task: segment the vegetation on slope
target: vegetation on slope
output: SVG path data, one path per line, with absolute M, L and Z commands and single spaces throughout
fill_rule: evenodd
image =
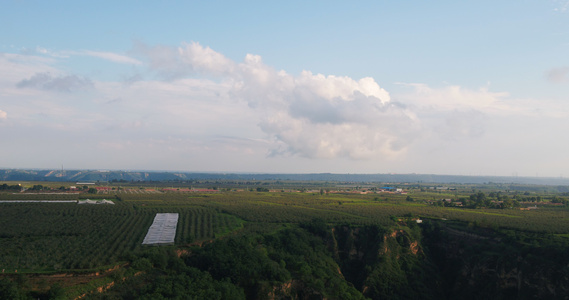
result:
M 355 185 L 311 190 L 302 187 L 303 192 L 286 192 L 268 185 L 264 188 L 243 190 L 231 188 L 211 189 L 216 192 L 180 192 L 183 188 L 162 192 L 152 187 L 105 189 L 94 194 L 82 188 L 79 194 L 66 191 L 67 185 L 31 182 L 24 193 L 10 187 L 0 195 L 0 200 L 73 200 L 89 198 L 114 199 L 115 205 L 90 206 L 67 203 L 1 203 L 0 218 L 0 297 L 71 298 L 85 294 L 91 298 L 114 299 L 147 299 L 174 298 L 180 294 L 182 298 L 245 299 L 444 299 L 465 298 L 490 297 L 497 299 L 522 298 L 532 295 L 553 298 L 568 294 L 569 260 L 567 256 L 569 227 L 566 193 L 533 187 L 527 191 L 485 186 L 463 186 L 451 191 L 409 186 L 408 194 L 380 192 L 380 185 L 363 187 Z M 176 212 L 180 214 L 175 247 L 142 247 L 141 242 L 157 212 Z M 517 205 L 534 210 L 520 210 Z M 89 293 L 98 289 L 104 293 Z

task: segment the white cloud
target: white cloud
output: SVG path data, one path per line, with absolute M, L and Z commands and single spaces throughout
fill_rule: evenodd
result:
M 402 93 L 397 96 L 398 100 L 407 104 L 409 109 L 421 115 L 421 120 L 425 115 L 440 116 L 444 114 L 452 114 L 456 112 L 465 112 L 476 111 L 486 115 L 500 116 L 539 117 L 565 117 L 569 116 L 569 103 L 562 103 L 551 99 L 543 98 L 539 99 L 525 98 L 512 98 L 508 92 L 496 92 L 490 91 L 488 87 L 483 87 L 474 90 L 454 85 L 451 85 L 438 88 L 434 88 L 424 84 L 401 84 L 411 88 L 410 92 Z
M 276 155 L 294 154 L 310 158 L 327 158 L 346 157 L 354 159 L 370 159 L 385 156 L 392 158 L 405 153 L 410 142 L 416 137 L 417 133 L 411 120 L 403 115 L 390 117 L 394 122 L 389 125 L 378 123 L 343 122 L 336 124 L 314 123 L 305 119 L 295 118 L 286 113 L 275 115 L 261 123 L 261 128 L 281 143 L 281 147 L 272 150 L 271 154 Z M 376 116 L 381 119 L 382 115 Z
M 209 90 L 200 101 L 212 101 L 219 105 L 239 101 L 245 102 L 252 110 L 245 113 L 257 120 L 258 127 L 274 145 L 269 151 L 270 155 L 293 155 L 311 158 L 339 158 L 366 159 L 382 157 L 399 157 L 420 141 L 435 137 L 443 141 L 460 141 L 483 138 L 490 127 L 489 123 L 496 118 L 511 116 L 534 116 L 540 115 L 559 116 L 547 106 L 530 99 L 514 99 L 506 92 L 495 92 L 486 87 L 472 90 L 455 85 L 434 88 L 424 84 L 402 84 L 411 88 L 411 93 L 397 95 L 397 102 L 392 101 L 389 93 L 378 85 L 373 78 L 354 79 L 350 77 L 318 74 L 306 70 L 296 76 L 274 69 L 264 63 L 259 55 L 247 54 L 242 62 L 235 62 L 209 48 L 196 43 L 190 43 L 177 48 L 160 46 L 150 47 L 142 45 L 138 46 L 150 62 L 151 68 L 171 81 L 162 84 L 178 89 Z M 186 76 L 195 77 L 205 76 L 212 80 L 196 79 L 190 84 L 181 83 Z M 189 97 L 176 103 L 188 101 L 196 105 L 195 98 Z M 244 114 L 244 107 L 240 107 L 234 112 Z M 180 106 L 170 105 L 171 111 Z M 224 115 L 232 114 L 225 110 Z
M 378 99 L 380 103 L 385 103 L 390 101 L 390 95 L 375 82 L 373 78 L 367 77 L 357 81 L 349 77 L 325 76 L 321 74 L 314 75 L 308 71 L 304 71 L 296 81 L 298 90 L 302 89 L 304 91 L 329 100 L 340 98 L 346 100 L 353 100 L 357 92 L 368 97 L 374 97 Z
M 10 113 L 10 124 L 19 129 L 17 134 L 8 132 L 5 126 L 0 126 L 0 134 L 12 140 L 27 136 L 26 149 L 34 147 L 33 142 L 48 139 L 66 140 L 61 149 L 50 154 L 49 160 L 61 160 L 60 154 L 70 150 L 87 155 L 93 150 L 74 141 L 88 136 L 97 149 L 98 164 L 110 161 L 123 168 L 194 169 L 194 164 L 183 165 L 179 162 L 193 162 L 204 170 L 211 170 L 205 162 L 223 157 L 228 169 L 279 171 L 310 170 L 349 171 L 352 165 L 369 172 L 388 170 L 437 170 L 447 164 L 450 173 L 462 164 L 468 167 L 482 160 L 464 158 L 471 156 L 490 160 L 503 154 L 492 154 L 498 146 L 513 152 L 512 139 L 519 147 L 532 148 L 527 143 L 525 122 L 532 120 L 533 132 L 546 132 L 548 127 L 544 120 L 563 125 L 569 111 L 567 105 L 546 100 L 514 99 L 508 93 L 492 91 L 488 86 L 472 90 L 454 84 L 436 88 L 425 84 L 401 84 L 408 88 L 405 93 L 390 94 L 373 79 L 317 74 L 307 71 L 294 75 L 265 64 L 259 55 L 247 54 L 240 63 L 196 42 L 174 47 L 136 45 L 144 65 L 163 80 L 140 79 L 129 84 L 110 81 L 93 81 L 66 73 L 54 67 L 60 60 L 40 56 L 0 54 L 0 120 L 7 119 L 6 111 Z M 88 93 L 46 93 L 45 89 L 60 91 L 84 90 Z M 436 160 L 446 162 L 429 169 L 428 164 Z M 271 155 L 271 166 L 259 157 Z M 142 161 L 153 161 L 152 165 L 138 166 Z M 548 142 L 557 141 L 545 133 Z M 304 166 L 292 165 L 300 161 Z M 281 168 L 273 169 L 273 163 Z
M 198 43 L 194 42 L 189 44 L 185 44 L 177 49 L 181 61 L 184 65 L 191 66 L 195 71 L 217 75 L 222 75 L 231 73 L 234 67 L 234 63 L 223 55 L 215 51 L 208 47 L 203 47 Z
M 87 56 L 99 58 L 116 63 L 124 64 L 137 65 L 142 65 L 142 62 L 134 58 L 124 55 L 112 52 L 98 51 L 87 50 L 77 51 L 55 51 L 38 46 L 34 49 L 23 48 L 20 52 L 26 56 L 39 58 L 40 57 L 47 57 L 55 59 L 64 59 L 68 58 L 72 56 Z
M 136 43 L 134 52 L 144 55 L 149 61 L 150 68 L 167 79 L 178 79 L 193 74 L 199 73 L 206 75 L 220 76 L 229 74 L 235 66 L 234 62 L 217 52 L 208 47 L 202 47 L 199 43 L 193 42 L 188 44 L 184 43 L 179 47 L 156 46 L 150 47 L 141 43 Z
M 76 51 L 55 51 L 51 50 L 38 46 L 34 49 L 22 49 L 23 53 L 31 56 L 36 55 L 54 58 L 58 59 L 62 59 L 68 58 L 71 56 L 88 56 L 100 58 L 106 60 L 113 62 L 122 64 L 141 65 L 142 62 L 134 58 L 125 55 L 119 54 L 113 52 L 95 51 L 90 50 Z
M 52 58 L 48 58 L 37 56 L 6 53 L 0 53 L 0 85 L 14 85 L 23 78 L 31 76 L 34 74 L 44 72 L 51 72 L 55 73 L 59 71 L 51 65 L 56 61 Z
M 413 89 L 412 93 L 400 96 L 406 103 L 414 105 L 423 110 L 428 109 L 433 109 L 439 111 L 470 110 L 478 110 L 488 112 L 509 111 L 510 107 L 503 102 L 508 98 L 509 94 L 505 92 L 490 92 L 486 86 L 475 90 L 466 89 L 455 85 L 451 85 L 440 88 L 432 88 L 425 84 L 412 83 L 414 84 L 403 84 Z
M 298 76 L 293 76 L 283 71 L 277 71 L 263 63 L 260 56 L 248 54 L 242 63 L 236 63 L 209 48 L 196 43 L 182 45 L 176 50 L 162 46 L 154 47 L 138 46 L 149 57 L 151 67 L 161 74 L 168 74 L 172 77 L 194 74 L 213 76 L 222 81 L 219 85 L 231 84 L 228 93 L 233 97 L 245 101 L 262 116 L 258 126 L 280 146 L 272 150 L 272 154 L 291 154 L 314 158 L 348 157 L 358 159 L 384 155 L 392 155 L 403 152 L 416 135 L 416 119 L 412 113 L 401 107 L 390 103 L 389 93 L 380 87 L 372 78 L 354 79 L 348 77 L 326 76 L 305 71 Z
M 37 73 L 28 79 L 23 79 L 15 85 L 19 88 L 33 88 L 47 90 L 53 90 L 61 92 L 69 92 L 83 89 L 88 88 L 93 86 L 91 80 L 74 75 L 58 76 L 59 77 L 53 76 L 48 72 L 44 72 L 40 73 Z
M 494 92 L 485 87 L 473 90 L 454 85 L 443 86 L 437 89 L 424 84 L 401 84 L 410 88 L 410 92 L 397 95 L 398 100 L 407 104 L 409 109 L 414 113 L 421 122 L 423 137 L 430 139 L 436 139 L 445 142 L 463 142 L 467 140 L 480 140 L 485 138 L 490 131 L 506 133 L 502 132 L 500 127 L 505 128 L 502 122 L 507 119 L 512 124 L 524 123 L 531 119 L 550 118 L 563 118 L 568 116 L 568 106 L 545 99 L 536 100 L 532 99 L 515 99 L 505 92 Z
M 142 62 L 136 59 L 126 56 L 110 52 L 88 51 L 83 51 L 81 52 L 74 52 L 74 53 L 87 55 L 100 58 L 117 63 L 129 64 L 136 65 L 140 65 L 143 63 Z

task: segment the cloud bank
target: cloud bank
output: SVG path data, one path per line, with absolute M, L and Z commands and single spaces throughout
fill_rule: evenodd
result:
M 555 132 L 567 132 L 568 102 L 513 98 L 509 93 L 491 91 L 489 86 L 473 89 L 447 84 L 437 88 L 420 82 L 392 84 L 400 90 L 390 93 L 372 77 L 354 78 L 343 76 L 318 74 L 307 70 L 294 75 L 267 65 L 259 55 L 248 54 L 239 62 L 198 43 L 188 43 L 175 47 L 159 45 L 151 46 L 137 43 L 131 53 L 134 58 L 102 52 L 88 54 L 116 63 L 113 67 L 131 72 L 134 65 L 138 74 L 127 81 L 83 77 L 67 72 L 67 57 L 44 54 L 0 54 L 0 136 L 19 149 L 0 148 L 0 154 L 13 164 L 7 167 L 43 167 L 40 160 L 51 162 L 56 161 L 85 168 L 134 168 L 212 171 L 323 172 L 381 172 L 390 171 L 453 173 L 466 169 L 483 174 L 493 174 L 493 164 L 500 165 L 500 169 L 519 171 L 516 161 L 534 161 L 545 149 L 539 145 L 550 145 L 551 153 L 526 169 L 534 173 L 543 163 L 555 167 L 564 154 L 552 153 L 566 146 Z M 39 156 L 32 150 L 49 141 L 59 141 Z M 525 151 L 515 160 L 509 158 L 520 149 Z M 564 78 L 566 72 L 560 69 L 556 78 Z M 84 156 L 94 157 L 92 161 L 85 162 Z M 539 144 L 527 137 L 539 137 Z M 27 163 L 32 156 L 38 163 Z
M 80 55 L 84 55 L 101 58 L 112 62 L 124 64 L 140 65 L 143 63 L 138 60 L 127 56 L 126 56 L 110 52 L 90 51 L 86 50 L 88 51 L 76 52 L 72 52 Z
M 197 43 L 189 43 L 176 48 L 161 46 L 150 47 L 139 45 L 139 52 L 145 55 L 151 68 L 166 79 L 173 80 L 184 76 L 197 75 L 204 76 L 218 80 L 220 85 L 229 86 L 227 93 L 234 99 L 245 101 L 252 109 L 260 111 L 263 116 L 258 125 L 269 138 L 275 140 L 278 146 L 271 149 L 270 155 L 297 155 L 312 158 L 324 158 L 347 157 L 357 159 L 371 158 L 380 155 L 396 155 L 404 151 L 413 140 L 419 125 L 414 114 L 401 106 L 391 103 L 390 95 L 371 78 L 353 79 L 348 77 L 326 76 L 305 71 L 298 76 L 294 76 L 283 71 L 278 71 L 263 63 L 261 56 L 248 54 L 243 62 L 237 63 L 208 47 L 204 47 Z
M 23 79 L 15 85 L 19 88 L 31 88 L 47 90 L 51 90 L 61 92 L 69 92 L 88 88 L 93 86 L 93 84 L 89 79 L 80 77 L 75 75 L 57 76 L 58 77 L 51 75 L 49 72 L 37 73 L 28 79 Z

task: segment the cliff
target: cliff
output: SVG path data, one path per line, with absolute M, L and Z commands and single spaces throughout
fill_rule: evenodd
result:
M 567 241 L 562 238 L 551 235 L 526 233 L 502 230 L 498 232 L 484 228 L 462 228 L 453 227 L 439 221 L 425 224 L 424 237 L 432 259 L 435 263 L 444 281 L 446 299 L 565 299 L 569 299 L 569 256 L 567 252 Z

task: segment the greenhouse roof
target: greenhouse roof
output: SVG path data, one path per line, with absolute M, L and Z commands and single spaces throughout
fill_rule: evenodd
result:
M 173 244 L 174 242 L 179 215 L 178 213 L 157 213 L 154 219 L 153 223 L 150 227 L 144 240 L 142 244 Z

